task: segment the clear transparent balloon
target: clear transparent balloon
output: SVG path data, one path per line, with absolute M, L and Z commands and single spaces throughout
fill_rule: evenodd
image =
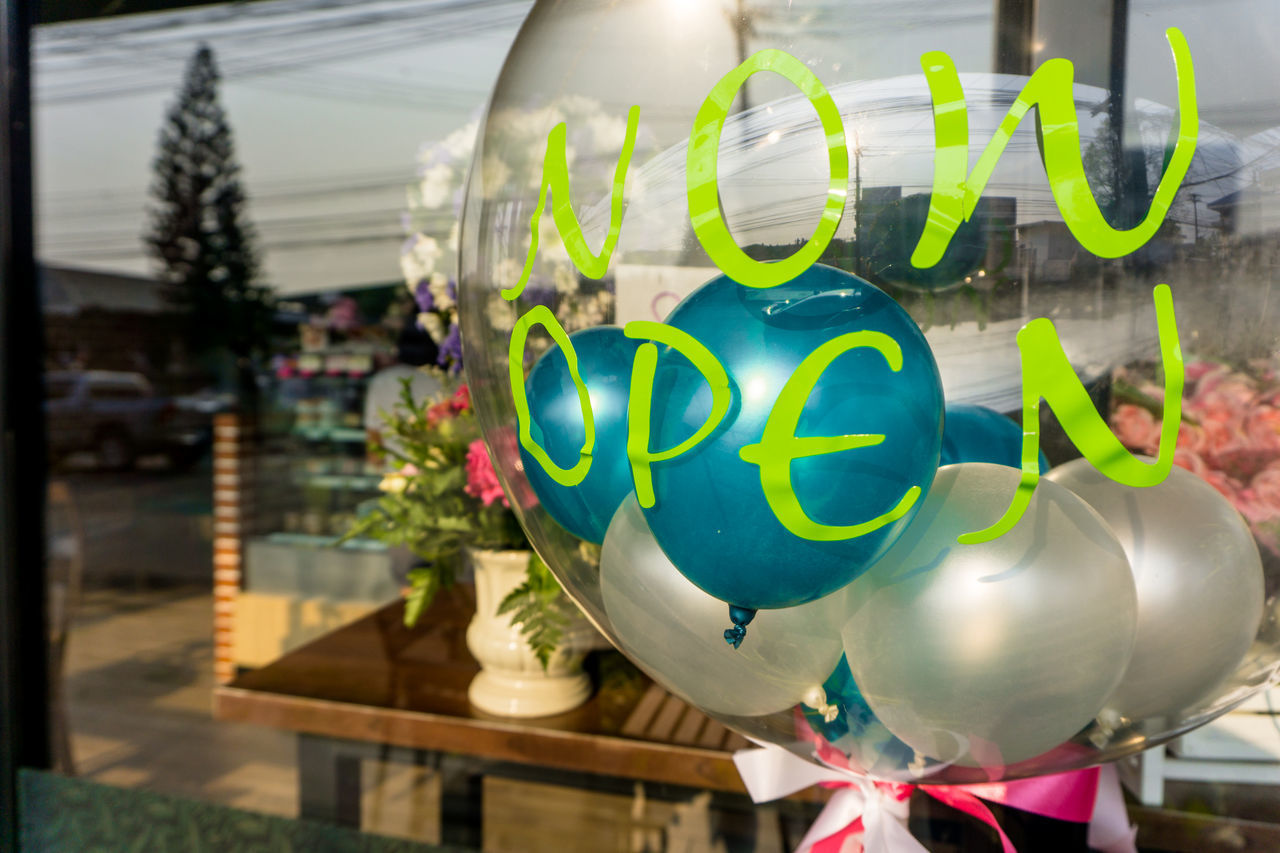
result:
M 1262 2 L 1196 7 L 1154 1 L 1131 7 L 1123 65 L 1110 68 L 1109 29 L 1075 21 L 1069 0 L 1041 3 L 1035 38 L 1019 40 L 1017 22 L 996 19 L 996 5 L 759 0 L 744 5 L 716 0 L 556 1 L 536 4 L 502 71 L 477 145 L 460 234 L 460 303 L 467 376 L 500 475 L 534 545 L 583 612 L 655 679 L 732 727 L 812 760 L 896 780 L 944 783 L 1020 777 L 1097 764 L 1162 743 L 1220 715 L 1258 691 L 1280 668 L 1280 327 L 1271 292 L 1280 255 L 1280 112 L 1265 87 L 1280 69 L 1266 43 L 1276 27 Z M 1014 712 L 1028 673 L 1053 673 L 1091 710 L 1039 744 L 1034 722 L 1016 721 L 1029 737 L 1006 754 L 958 718 L 947 736 L 945 707 L 881 718 L 852 675 L 893 679 L 850 646 L 823 685 L 825 702 L 769 675 L 718 665 L 717 655 L 669 646 L 696 629 L 716 644 L 729 619 L 695 629 L 699 604 L 612 616 L 600 559 L 620 539 L 637 566 L 657 572 L 664 563 L 643 536 L 643 513 L 618 512 L 601 542 L 579 539 L 545 508 L 529 475 L 513 388 L 555 344 L 542 325 L 534 325 L 513 372 L 508 349 L 518 318 L 543 305 L 567 333 L 637 321 L 662 322 L 685 297 L 721 274 L 690 219 L 687 171 L 691 129 L 709 91 L 748 56 L 768 48 L 796 56 L 828 91 L 843 124 L 848 169 L 843 216 L 819 262 L 854 274 L 885 291 L 919 327 L 933 354 L 946 406 L 976 406 L 1020 418 L 1024 398 L 1018 331 L 1036 317 L 1051 320 L 1071 366 L 1119 441 L 1134 454 L 1156 454 L 1166 393 L 1152 292 L 1158 282 L 1170 286 L 1186 375 L 1175 464 L 1209 484 L 1202 521 L 1208 536 L 1227 535 L 1257 593 L 1252 600 L 1197 608 L 1165 598 L 1193 595 L 1191 584 L 1156 583 L 1161 599 L 1144 607 L 1143 578 L 1137 575 L 1137 618 L 1127 630 L 1142 641 L 1144 619 L 1160 622 L 1153 643 L 1176 641 L 1181 621 L 1207 637 L 1234 637 L 1214 647 L 1221 679 L 1178 670 L 1193 663 L 1175 649 L 1150 657 L 1167 668 L 1157 699 L 1124 708 L 1125 680 L 1105 695 L 1079 671 L 1107 637 L 1124 646 L 1124 582 L 1103 598 L 1052 601 L 1084 563 L 1036 564 L 1017 596 L 1051 612 L 1032 642 L 1000 629 L 1006 606 L 992 620 L 964 619 L 970 648 L 995 643 L 981 667 L 1004 661 L 984 700 L 993 717 Z M 831 183 L 830 140 L 810 99 L 781 75 L 753 73 L 732 97 L 720 135 L 715 186 L 724 222 L 739 248 L 760 261 L 788 258 L 818 230 Z M 947 55 L 965 103 L 970 175 L 1033 72 L 1055 57 L 1071 58 L 1079 158 L 1100 216 L 1131 243 L 1105 258 L 1045 174 L 1052 139 L 1032 108 L 1016 127 L 936 263 L 913 264 L 930 212 L 942 146 L 923 58 Z M 611 196 L 632 107 L 638 107 L 621 223 L 606 273 L 595 279 L 577 270 L 559 230 L 555 191 L 537 217 L 549 134 L 563 122 L 572 211 L 593 254 L 610 240 Z M 888 568 L 871 564 L 841 594 L 849 617 L 801 620 L 807 632 L 832 622 L 820 654 L 834 656 L 860 608 L 890 606 L 857 594 Z M 919 612 L 888 621 L 886 610 L 860 629 L 924 646 L 944 639 Z M 534 425 L 558 465 L 570 467 L 585 434 L 581 421 Z M 1054 468 L 1081 455 L 1043 403 L 1041 448 Z M 1007 556 L 992 556 L 973 576 L 989 586 L 1018 571 Z M 938 671 L 911 673 L 917 688 L 961 676 L 961 662 L 942 660 Z M 1195 72 L 1177 68 L 1170 27 L 1179 27 Z M 504 298 L 523 278 L 534 232 L 538 247 L 519 297 Z M 624 437 L 596 450 L 600 459 L 626 452 Z M 766 633 L 766 620 L 748 627 L 743 649 Z M 944 735 L 911 737 L 925 717 Z M 652 462 L 661 503 L 661 472 L 678 460 Z M 770 553 L 782 574 L 795 556 Z M 1099 503 L 1102 522 L 1126 525 Z M 1185 110 L 1190 84 L 1199 121 Z M 595 518 L 611 517 L 593 496 Z

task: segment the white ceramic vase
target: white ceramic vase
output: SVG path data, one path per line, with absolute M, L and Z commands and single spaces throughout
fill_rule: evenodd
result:
M 488 713 L 511 717 L 542 717 L 564 712 L 583 704 L 591 694 L 590 680 L 582 668 L 582 661 L 594 628 L 579 614 L 566 630 L 562 641 L 545 670 L 516 625 L 510 624 L 510 614 L 497 615 L 497 608 L 508 593 L 524 581 L 530 553 L 526 551 L 495 551 L 474 549 L 469 552 L 475 575 L 476 613 L 468 627 L 466 635 L 467 647 L 482 667 L 469 686 L 468 697 L 473 706 Z

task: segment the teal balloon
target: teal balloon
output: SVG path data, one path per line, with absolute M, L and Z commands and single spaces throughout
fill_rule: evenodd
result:
M 949 403 L 946 407 L 942 441 L 940 466 L 971 462 L 983 462 L 1021 468 L 1022 430 L 1020 424 L 1000 413 L 982 406 Z M 1044 452 L 1039 452 L 1040 473 L 1047 473 L 1050 467 Z
M 834 720 L 828 722 L 824 716 L 813 709 L 802 705 L 806 719 L 814 730 L 830 742 L 834 742 L 847 735 L 860 736 L 875 720 L 875 716 L 866 703 L 855 682 L 846 657 L 842 654 L 834 670 L 822 685 L 826 695 L 827 704 L 837 706 L 838 714 Z
M 520 452 L 525 474 L 544 509 L 566 530 L 584 540 L 601 544 L 614 513 L 634 487 L 626 450 L 627 430 L 627 410 L 633 357 L 641 342 L 625 337 L 620 327 L 602 326 L 576 332 L 569 337 L 577 356 L 579 373 L 588 390 L 595 429 L 595 441 L 590 469 L 584 481 L 569 488 L 554 481 L 536 459 L 521 445 Z M 555 347 L 541 355 L 525 382 L 531 417 L 531 435 L 557 465 L 566 469 L 576 464 L 586 435 L 580 401 L 562 349 Z
M 882 290 L 846 272 L 818 264 L 790 282 L 768 289 L 747 288 L 722 275 L 699 288 L 674 309 L 666 323 L 692 335 L 716 356 L 729 374 L 732 402 L 728 413 L 710 437 L 688 452 L 653 466 L 656 503 L 644 512 L 656 540 L 680 572 L 704 591 L 735 606 L 735 623 L 740 612 L 793 606 L 819 598 L 849 583 L 888 549 L 923 503 L 923 491 L 903 516 L 861 536 L 833 541 L 805 539 L 788 530 L 771 509 L 762 487 L 762 468 L 743 459 L 738 451 L 759 441 L 780 392 L 806 358 L 820 345 L 851 332 L 878 332 L 891 338 L 901 350 L 901 369 L 894 371 L 880 352 L 865 346 L 843 352 L 821 373 L 800 414 L 796 436 L 884 435 L 881 443 L 827 454 L 796 457 L 789 465 L 792 489 L 805 514 L 820 525 L 841 526 L 861 524 L 891 512 L 914 486 L 927 491 L 938 465 L 943 402 L 939 373 L 928 344 L 912 318 Z M 651 448 L 675 447 L 701 427 L 711 410 L 711 390 L 702 375 L 674 348 L 661 351 L 654 383 Z

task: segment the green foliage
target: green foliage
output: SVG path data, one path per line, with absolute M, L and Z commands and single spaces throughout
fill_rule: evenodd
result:
M 546 565 L 536 553 L 531 553 L 524 583 L 512 590 L 501 602 L 497 611 L 499 615 L 511 614 L 511 623 L 519 625 L 521 633 L 545 669 L 559 644 L 572 615 L 574 605 L 565 598 L 557 582 Z
M 415 400 L 410 380 L 404 380 L 398 404 L 391 412 L 382 412 L 383 425 L 369 450 L 399 466 L 382 480 L 383 495 L 338 542 L 360 537 L 408 548 L 426 564 L 409 572 L 404 624 L 412 628 L 440 590 L 454 583 L 466 560 L 466 549 L 512 550 L 529 548 L 524 532 L 501 494 L 472 409 L 467 387 L 439 374 L 445 391 L 431 399 Z M 558 643 L 572 608 L 544 564 L 538 559 L 529 574 L 512 621 L 522 623 L 522 632 L 545 666 Z

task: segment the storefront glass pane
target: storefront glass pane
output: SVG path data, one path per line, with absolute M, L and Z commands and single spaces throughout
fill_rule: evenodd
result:
M 756 738 L 803 752 L 830 734 L 843 760 L 900 783 L 1001 781 L 989 760 L 931 752 L 907 734 L 919 719 L 886 721 L 880 739 L 842 732 L 794 695 L 775 707 L 709 708 L 700 683 L 678 680 L 694 645 L 671 627 L 641 630 L 662 654 L 633 646 L 602 582 L 601 543 L 616 506 L 588 508 L 602 526 L 594 540 L 563 520 L 510 441 L 496 465 L 536 544 L 608 639 L 585 626 L 580 704 L 548 716 L 501 707 L 510 684 L 477 688 L 476 600 L 502 599 L 467 569 L 406 628 L 402 598 L 436 562 L 430 536 L 407 543 L 367 524 L 380 498 L 430 483 L 479 498 L 472 459 L 450 463 L 451 482 L 421 478 L 443 456 L 397 444 L 390 421 L 404 379 L 416 401 L 443 394 L 424 422 L 480 413 L 491 448 L 515 434 L 507 349 L 517 313 L 542 305 L 569 331 L 661 319 L 724 264 L 689 213 L 689 130 L 715 83 L 759 50 L 786 50 L 825 85 L 845 130 L 848 177 L 829 193 L 828 145 L 809 101 L 778 73 L 756 73 L 722 100 L 716 206 L 747 263 L 786 259 L 820 227 L 824 194 L 845 204 L 822 261 L 882 287 L 937 357 L 945 403 L 983 407 L 1007 429 L 1015 468 L 1023 431 L 1019 331 L 1037 317 L 1053 320 L 1090 401 L 1129 452 L 1157 454 L 1166 390 L 1152 287 L 1172 285 L 1187 383 L 1174 464 L 1207 482 L 1240 514 L 1244 545 L 1260 553 L 1255 595 L 1225 617 L 1241 640 L 1232 660 L 1205 658 L 1214 686 L 1128 716 L 1093 708 L 1042 744 L 1049 718 L 1084 688 L 1035 717 L 973 723 L 994 740 L 1019 727 L 1034 747 L 999 766 L 1014 776 L 1080 767 L 1159 738 L 1155 750 L 1121 762 L 1140 839 L 1150 849 L 1214 849 L 1180 811 L 1223 819 L 1275 820 L 1280 741 L 1271 692 L 1181 738 L 1172 735 L 1217 714 L 1276 670 L 1280 444 L 1273 294 L 1280 110 L 1272 91 L 1279 32 L 1263 0 L 1203 4 L 1153 0 L 923 2 L 476 0 L 262 0 L 58 21 L 38 26 L 33 41 L 39 288 L 43 304 L 46 438 L 49 450 L 48 553 L 56 769 L 94 783 L 483 850 L 793 850 L 831 792 L 815 788 L 775 804 L 751 805 L 730 756 Z M 1034 71 L 1061 57 L 1072 60 L 1063 102 L 1075 110 L 1082 181 L 1044 179 L 1064 127 L 1027 114 L 971 199 L 959 190 Z M 593 254 L 607 240 L 619 146 L 635 143 L 616 255 L 601 276 L 576 271 L 557 233 L 567 205 Z M 910 830 L 933 850 L 1000 849 L 991 830 L 915 791 Z M 1085 829 L 996 809 L 1020 849 L 1080 849 Z M 553 197 L 536 219 L 548 138 L 563 120 L 573 202 Z M 1193 155 L 1184 143 L 1189 66 L 1175 74 L 1169 27 L 1190 45 L 1199 110 Z M 1080 457 L 1068 429 L 1042 404 L 1040 449 L 1053 467 Z M 938 133 L 959 107 L 936 108 L 947 68 L 966 104 L 966 143 Z M 1098 668 L 1122 665 L 1096 650 L 1065 656 L 1074 684 L 1096 686 Z M 693 486 L 675 495 L 685 520 L 735 516 Z M 1123 252 L 1095 233 L 1139 229 L 1153 205 L 1162 224 Z M 766 551 L 749 525 L 724 559 L 743 566 Z M 392 522 L 466 539 L 465 523 L 436 516 Z M 1055 677 L 1029 666 L 1026 694 L 1050 695 Z M 1211 823 L 1211 830 L 1273 839 L 1272 827 Z M 850 497 L 817 487 L 802 498 L 833 510 Z M 1084 189 L 1107 227 L 1078 227 Z M 922 267 L 911 256 L 925 234 L 942 260 Z M 752 471 L 720 490 L 737 494 L 765 481 Z M 529 367 L 552 339 L 538 330 L 529 337 Z M 544 248 L 526 271 L 532 216 Z M 525 274 L 529 287 L 514 303 L 498 294 Z M 848 667 L 833 633 L 825 669 Z M 628 138 L 627 109 L 639 104 L 638 132 Z M 915 634 L 896 646 L 911 667 Z M 465 374 L 446 370 L 466 351 Z

